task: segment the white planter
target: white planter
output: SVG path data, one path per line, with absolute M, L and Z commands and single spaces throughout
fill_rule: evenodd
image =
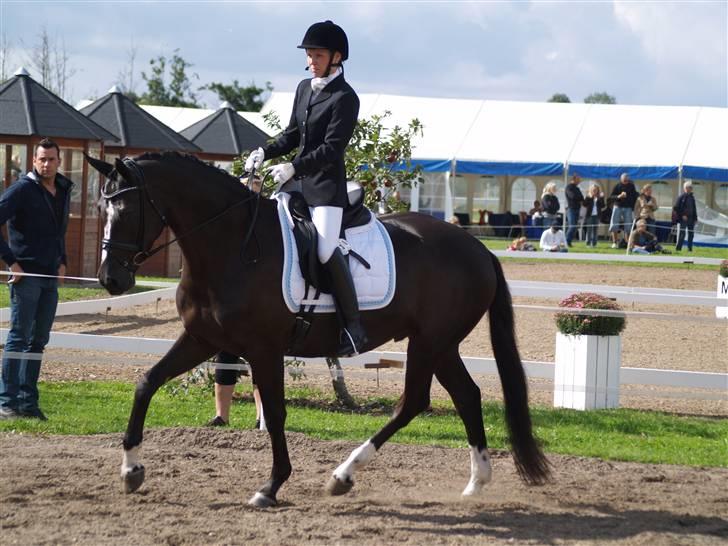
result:
M 556 338 L 554 389 L 554 406 L 583 410 L 605 408 L 615 408 L 619 406 L 619 375 L 621 363 L 621 336 L 568 335 L 557 333 Z
M 728 277 L 723 277 L 719 275 L 717 278 L 716 298 L 723 299 L 728 303 Z M 716 306 L 716 317 L 728 319 L 728 306 Z

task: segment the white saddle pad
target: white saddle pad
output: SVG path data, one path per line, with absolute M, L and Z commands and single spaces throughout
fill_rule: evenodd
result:
M 364 311 L 383 308 L 390 303 L 394 295 L 396 280 L 395 260 L 392 242 L 385 228 L 375 216 L 371 214 L 371 220 L 365 225 L 345 230 L 347 244 L 371 265 L 371 269 L 366 269 L 356 258 L 350 257 L 349 263 L 358 298 L 360 310 Z M 278 202 L 278 211 L 284 245 L 284 264 L 282 280 L 282 291 L 285 302 L 291 312 L 298 312 L 304 298 L 305 282 L 301 272 L 296 241 L 292 231 L 293 222 L 287 207 L 289 195 L 284 192 L 275 196 Z M 335 312 L 334 300 L 330 294 L 322 293 L 317 300 L 313 301 L 316 290 L 311 286 L 305 304 L 316 304 L 315 313 L 328 313 Z

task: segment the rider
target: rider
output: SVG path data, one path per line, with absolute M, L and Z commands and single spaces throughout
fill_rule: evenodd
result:
M 281 156 L 297 148 L 297 153 L 292 162 L 273 166 L 270 171 L 281 192 L 301 192 L 312 213 L 312 219 L 318 231 L 318 259 L 331 277 L 333 294 L 343 319 L 344 324 L 337 356 L 349 356 L 359 353 L 368 340 L 361 325 L 356 293 L 347 259 L 338 247 L 343 210 L 347 203 L 346 177 L 344 155 L 357 121 L 359 106 L 358 96 L 344 78 L 342 62 L 348 59 L 349 48 L 347 36 L 341 27 L 328 20 L 311 25 L 298 48 L 306 50 L 307 70 L 311 70 L 314 78 L 301 81 L 297 87 L 290 123 L 275 141 L 265 147 L 253 151 L 247 159 L 245 167 L 247 171 L 258 168 L 264 160 Z

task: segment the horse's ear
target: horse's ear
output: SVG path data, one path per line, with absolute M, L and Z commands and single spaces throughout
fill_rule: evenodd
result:
M 121 174 L 124 179 L 128 181 L 132 178 L 131 174 L 128 168 L 124 162 L 120 158 L 116 158 L 115 163 L 115 167 L 118 173 Z
M 112 165 L 103 161 L 99 159 L 94 158 L 84 153 L 84 156 L 87 162 L 95 169 L 108 178 L 110 174 L 114 169 Z

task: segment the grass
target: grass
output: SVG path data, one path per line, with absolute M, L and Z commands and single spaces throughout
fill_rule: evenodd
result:
M 579 260 L 578 264 L 601 264 L 620 265 L 634 267 L 648 267 L 709 270 L 718 271 L 718 266 L 686 263 L 651 263 L 646 261 L 640 262 L 604 260 L 595 259 L 593 260 Z M 728 252 L 725 248 L 701 247 L 694 247 L 691 253 L 684 250 L 679 253 L 675 253 L 673 244 L 664 246 L 673 252 L 672 255 L 687 259 L 696 257 L 725 259 Z M 619 256 L 625 256 L 625 249 L 612 249 L 607 241 L 599 241 L 598 246 L 594 248 L 586 247 L 586 243 L 582 241 L 574 241 L 569 253 L 586 253 Z M 479 238 L 490 250 L 506 250 L 512 239 L 494 238 Z M 515 253 L 507 257 L 499 258 L 503 261 L 514 260 L 520 261 L 529 260 L 529 253 Z M 569 264 L 569 259 L 564 262 Z
M 583 412 L 534 406 L 532 413 L 535 431 L 547 452 L 646 463 L 659 463 L 728 468 L 728 419 L 677 416 L 662 413 L 623 409 Z M 81 434 L 120 433 L 125 430 L 134 391 L 134 385 L 116 382 L 52 382 L 40 384 L 42 405 L 50 420 L 46 422 L 25 419 L 0 421 L 0 431 L 51 434 Z M 288 406 L 287 429 L 324 440 L 364 441 L 385 424 L 396 400 L 385 398 L 364 400 L 367 411 L 354 412 L 337 409 L 332 395 L 311 389 L 291 388 L 287 390 Z M 192 386 L 188 391 L 174 395 L 162 388 L 154 398 L 146 422 L 148 428 L 162 427 L 201 426 L 214 415 L 214 401 L 209 390 Z M 396 443 L 465 447 L 466 442 L 463 425 L 448 401 L 433 401 L 433 414 L 419 417 L 392 438 Z M 490 447 L 507 449 L 502 406 L 498 403 L 485 403 L 482 408 Z M 256 416 L 250 396 L 235 402 L 232 412 L 233 427 L 250 428 Z
M 69 286 L 59 286 L 59 303 L 71 301 L 86 300 L 104 298 L 110 297 L 109 293 L 103 288 L 97 287 L 84 287 L 69 285 Z M 9 286 L 4 283 L 0 285 L 0 307 L 7 307 L 10 305 L 9 296 Z M 155 289 L 150 287 L 141 287 L 137 286 L 128 293 L 137 293 Z

